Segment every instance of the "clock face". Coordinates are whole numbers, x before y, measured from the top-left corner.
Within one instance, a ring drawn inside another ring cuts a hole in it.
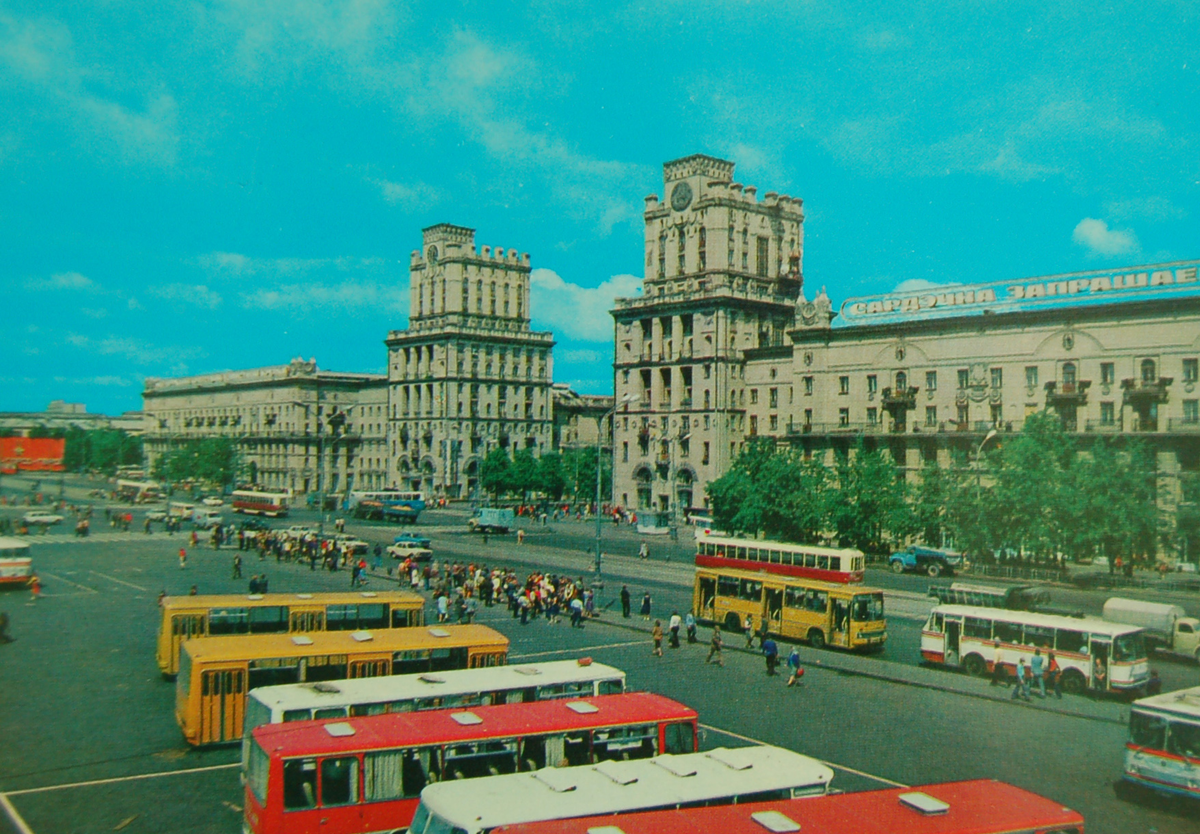
[[[692,199],[693,193],[689,184],[685,182],[681,182],[676,185],[672,191],[670,200],[672,208],[677,211],[683,211],[689,206]]]

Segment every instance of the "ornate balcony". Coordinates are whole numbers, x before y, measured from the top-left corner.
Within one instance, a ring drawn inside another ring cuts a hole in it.
[[[1053,381],[1045,382],[1045,388],[1048,406],[1056,408],[1062,406],[1081,406],[1087,403],[1087,392],[1091,385],[1091,380],[1081,380],[1073,383],[1068,382],[1060,383]]]
[[[919,388],[910,386],[905,388],[896,388],[886,387],[881,390],[881,403],[884,409],[892,412],[900,410],[911,410],[916,408],[916,401]]]
[[[1125,399],[1138,404],[1163,403],[1167,401],[1168,395],[1168,388],[1173,382],[1173,377],[1158,377],[1153,380],[1130,378],[1122,380],[1121,386],[1124,392]]]

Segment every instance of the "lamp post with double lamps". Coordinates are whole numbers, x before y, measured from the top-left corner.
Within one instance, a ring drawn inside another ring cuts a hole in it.
[[[602,554],[601,549],[602,527],[601,508],[602,474],[601,458],[602,452],[603,430],[605,422],[611,417],[615,418],[615,413],[634,399],[632,394],[626,393],[619,401],[598,420],[597,430],[596,457],[596,483],[595,506],[596,533],[594,563],[594,583],[599,586],[602,582]]]

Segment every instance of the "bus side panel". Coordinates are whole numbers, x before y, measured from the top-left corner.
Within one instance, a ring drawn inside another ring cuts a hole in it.
[[[225,669],[219,670],[203,671],[200,676],[199,728],[198,743],[202,745],[223,743],[240,740],[242,733],[246,691],[246,674],[244,669]]]
[[[382,802],[365,803],[359,806],[362,813],[362,826],[355,830],[364,831],[389,831],[407,827],[411,822],[419,801],[419,797]]]
[[[926,662],[941,664],[945,663],[945,656],[944,633],[927,630],[922,630],[920,647],[922,659]]]

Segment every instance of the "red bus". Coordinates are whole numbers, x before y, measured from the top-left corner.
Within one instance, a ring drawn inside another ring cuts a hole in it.
[[[861,583],[864,577],[865,555],[857,549],[843,549],[761,540],[737,538],[721,535],[697,535],[696,567],[758,571],[841,583]]]
[[[610,834],[765,834],[769,832],[802,832],[806,834],[1084,834],[1084,817],[1074,810],[1023,789],[996,780],[977,780],[952,783],[766,802],[564,819],[495,827],[490,834],[584,834],[601,831]]]
[[[606,761],[646,758],[665,753],[692,753],[697,745],[697,713],[686,706],[653,693],[640,692],[584,698],[477,707],[467,710],[444,710],[262,725],[253,731],[243,767],[245,790],[244,830],[253,834],[353,834],[404,829],[410,824],[422,790],[429,783],[450,779],[471,778]]]
[[[291,498],[290,492],[280,491],[241,489],[233,491],[231,501],[233,511],[253,515],[262,515],[270,517],[281,517],[287,515]]]

